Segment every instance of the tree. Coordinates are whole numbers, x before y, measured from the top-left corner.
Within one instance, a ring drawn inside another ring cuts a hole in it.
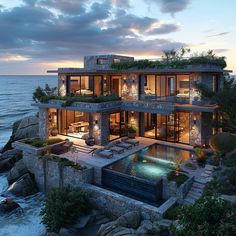
[[[219,107],[219,114],[222,118],[221,122],[213,123],[213,126],[217,128],[223,128],[224,131],[229,131],[233,133],[236,133],[236,105],[235,107],[236,101],[236,82],[234,78],[227,78],[226,80],[225,78],[223,89],[216,92],[214,92],[204,84],[203,83],[199,83],[196,85],[198,90],[204,100],[205,99],[209,100],[213,103],[217,104]]]
[[[49,192],[46,196],[44,202],[44,206],[41,211],[42,218],[42,222],[46,227],[49,232],[59,232],[60,228],[69,226],[76,222],[77,219],[81,216],[88,213],[90,211],[91,207],[88,194],[82,190],[77,188],[78,189],[64,188],[56,188]]]
[[[230,236],[235,235],[236,225],[236,212],[234,207],[230,203],[226,201],[221,198],[217,197],[208,196],[201,199],[194,204],[189,206],[185,205],[178,208],[177,212],[179,223],[177,227],[174,230],[175,235],[178,236]]]
[[[46,83],[45,88],[43,88],[39,86],[37,87],[33,93],[33,100],[36,102],[41,102],[41,99],[45,97],[49,97],[56,96],[57,94],[57,87],[51,87],[47,84]]]

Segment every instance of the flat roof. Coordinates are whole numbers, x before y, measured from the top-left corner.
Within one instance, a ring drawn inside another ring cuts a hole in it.
[[[68,74],[108,74],[137,73],[141,74],[152,73],[186,73],[203,72],[218,73],[229,72],[229,73],[233,71],[229,70],[225,70],[219,67],[211,66],[191,66],[181,69],[166,68],[162,69],[152,69],[154,68],[139,69],[133,68],[125,70],[120,70],[108,69],[104,70],[100,69],[78,68],[59,68],[56,70],[50,70],[46,71],[49,73]]]

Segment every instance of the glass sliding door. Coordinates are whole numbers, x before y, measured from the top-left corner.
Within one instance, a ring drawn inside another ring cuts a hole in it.
[[[188,112],[178,112],[177,115],[177,121],[176,119],[177,125],[178,141],[182,143],[189,144],[190,132],[190,113]]]
[[[179,142],[187,144],[189,144],[189,140],[190,120],[190,113],[188,112],[179,112],[175,114],[160,114],[144,113],[144,137],[162,140],[172,142]]]
[[[156,114],[148,113],[144,113],[144,123],[145,127],[144,132],[144,136],[150,138],[156,138]]]

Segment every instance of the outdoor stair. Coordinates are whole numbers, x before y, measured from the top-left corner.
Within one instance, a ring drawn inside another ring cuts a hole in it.
[[[208,165],[206,165],[203,172],[198,176],[195,176],[195,180],[191,188],[185,198],[183,204],[187,205],[194,204],[202,195],[206,184],[212,180],[212,173],[214,169],[214,166]]]

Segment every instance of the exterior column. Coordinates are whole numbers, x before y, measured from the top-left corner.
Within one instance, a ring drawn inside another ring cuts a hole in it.
[[[212,128],[213,113],[207,112],[202,112],[202,125],[201,129],[202,127],[201,134],[202,144],[207,145],[209,144],[209,140],[212,135],[213,132],[212,131],[213,126]]]
[[[103,112],[105,113],[100,113],[99,116],[98,124],[100,131],[99,140],[98,138],[98,143],[101,145],[107,145],[109,142],[109,136],[110,132],[109,123],[109,113]]]
[[[139,126],[140,130],[139,131],[140,136],[144,136],[145,132],[145,125],[144,112],[140,112],[139,117]]]
[[[190,115],[190,145],[194,146],[197,145],[201,145],[202,143],[202,137],[201,130],[202,132],[201,112],[191,112]]]
[[[48,109],[40,108],[39,111],[39,137],[42,139],[47,139],[49,137],[49,133],[48,118]]]

